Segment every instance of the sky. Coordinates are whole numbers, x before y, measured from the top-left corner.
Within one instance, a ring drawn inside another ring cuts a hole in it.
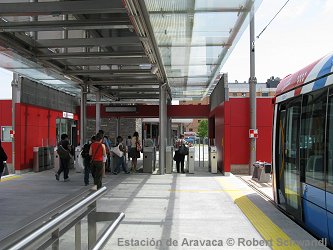
[[[287,5],[283,9],[255,42],[255,74],[258,82],[263,83],[272,76],[282,78],[301,69],[327,54],[333,51],[333,33],[330,26],[333,24],[333,0],[290,0]],[[238,80],[239,82],[248,81],[250,74],[250,61],[249,28],[247,28],[223,67],[222,66],[221,72],[228,72],[229,83]],[[286,0],[263,0],[255,15],[255,36],[257,36],[286,2]]]
[[[331,32],[333,21],[333,0],[290,0],[285,7],[255,42],[255,53],[256,63],[255,63],[257,82],[263,83],[272,76],[283,78],[288,75],[295,72],[327,54],[333,51],[333,32]],[[250,61],[249,28],[247,28],[240,39],[220,72],[228,72],[228,76],[229,82],[240,81],[238,82],[248,81],[250,74]],[[287,0],[263,0],[255,15],[255,35],[257,36],[284,4]],[[0,99],[11,99],[11,87],[12,73],[0,68]]]

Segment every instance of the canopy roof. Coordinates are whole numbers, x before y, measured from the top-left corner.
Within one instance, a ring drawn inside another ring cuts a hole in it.
[[[122,0],[89,0],[67,1],[1,0],[0,5],[0,66],[41,83],[79,97],[82,88],[90,93],[88,100],[95,101],[95,92],[100,92],[104,102],[133,103],[157,103],[159,98],[159,84],[167,82],[169,87],[169,97],[178,100],[187,100],[200,99],[211,93],[220,76],[219,72],[249,22],[251,7],[257,8],[261,0]]]

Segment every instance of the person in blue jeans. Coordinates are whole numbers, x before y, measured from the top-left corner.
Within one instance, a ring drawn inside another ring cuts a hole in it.
[[[90,142],[86,143],[83,147],[81,154],[82,158],[83,158],[84,172],[84,182],[86,186],[89,185],[89,175],[91,171],[91,157],[89,154],[90,147],[92,143],[96,141],[96,137],[94,136],[92,136]]]
[[[117,137],[117,142],[116,147],[119,147],[119,151],[123,153],[121,155],[117,155],[117,153],[113,153],[115,154],[116,166],[114,172],[113,170],[113,174],[117,175],[120,171],[120,167],[122,167],[122,170],[127,174],[131,173],[127,170],[127,168],[125,162],[125,158],[126,148],[123,144],[123,138],[120,136]]]

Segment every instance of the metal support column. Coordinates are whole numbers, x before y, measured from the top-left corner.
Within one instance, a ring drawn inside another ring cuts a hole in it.
[[[16,108],[15,110],[16,103],[20,103],[21,91],[21,78],[18,73],[13,73],[13,79],[11,84],[12,88],[12,128],[13,132],[12,143],[12,168],[14,174],[15,172],[15,128],[15,120]]]
[[[100,109],[101,105],[100,100],[101,102],[101,94],[99,90],[97,93],[96,91],[96,122],[95,120],[96,133],[98,133],[98,132],[101,128],[101,117],[100,113],[101,115]]]
[[[66,29],[65,28],[62,32],[62,38],[64,39],[68,39],[68,30]],[[62,20],[64,21],[68,21],[68,15],[62,15]],[[68,51],[68,49],[67,48],[63,48],[62,51],[63,53],[67,53]],[[67,68],[67,65],[66,66]]]
[[[36,41],[38,38],[38,33],[37,31],[33,31],[31,32],[30,33],[30,37],[31,35],[32,39]],[[38,16],[30,16],[30,21],[35,22],[39,21],[38,20]],[[30,0],[31,3],[36,3],[39,1],[37,0]]]
[[[85,143],[86,135],[86,123],[87,125],[86,118],[86,107],[87,97],[88,87],[87,83],[83,83],[85,84],[81,87],[81,91],[80,116],[80,144],[82,147]]]
[[[256,129],[256,87],[255,66],[255,38],[254,31],[255,33],[254,26],[254,9],[253,6],[251,11],[250,30],[250,76],[249,80],[250,100],[250,129]],[[250,138],[250,157],[249,174],[251,174],[253,170],[253,164],[256,160],[256,139],[254,138]]]
[[[169,116],[167,119],[167,144],[168,146],[173,145],[172,130],[172,120]]]
[[[159,156],[159,165],[160,175],[164,175],[165,171],[166,161],[166,147],[167,127],[167,113],[166,92],[166,85],[168,84],[164,83],[166,84],[160,84],[160,93],[159,114],[159,120],[160,125],[159,127],[160,131],[160,135]]]

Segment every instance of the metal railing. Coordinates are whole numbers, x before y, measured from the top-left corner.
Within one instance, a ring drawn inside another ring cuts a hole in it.
[[[125,216],[125,213],[100,212],[96,212],[96,201],[105,194],[107,189],[106,187],[102,187],[102,188],[92,193],[85,198],[49,220],[50,221],[45,222],[37,228],[31,231],[23,230],[24,234],[20,234],[19,229],[15,236],[16,240],[13,240],[12,236],[7,240],[5,239],[1,241],[1,249],[8,249],[12,250],[21,249],[45,249],[48,247],[52,246],[52,249],[60,249],[60,238],[71,229],[75,226],[75,250],[80,250],[82,245],[81,220],[87,216],[88,234],[88,250],[93,249],[95,250],[103,248],[118,226]],[[97,223],[102,221],[113,221],[100,236],[97,240]]]

